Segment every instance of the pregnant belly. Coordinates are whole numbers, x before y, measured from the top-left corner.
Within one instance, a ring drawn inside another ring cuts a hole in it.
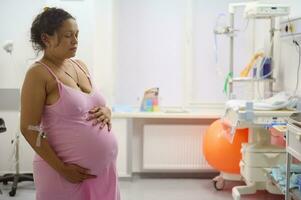
[[[98,126],[92,126],[89,124],[87,125],[82,125],[75,128],[71,128],[67,129],[69,131],[63,131],[58,135],[54,138],[51,138],[51,143],[60,158],[66,163],[70,163],[77,164],[85,168],[89,169],[91,174],[97,175],[101,173],[107,166],[116,160],[118,150],[117,143],[116,139],[112,131],[108,133],[107,127],[104,127],[101,131]]]

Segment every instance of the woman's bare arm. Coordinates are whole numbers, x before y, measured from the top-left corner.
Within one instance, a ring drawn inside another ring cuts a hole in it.
[[[41,139],[41,143],[39,147],[35,145],[38,136],[38,132],[28,129],[29,126],[39,126],[41,119],[46,98],[46,80],[43,71],[40,67],[36,66],[28,71],[25,78],[22,88],[21,97],[21,117],[20,128],[23,135],[28,142],[34,150],[39,155],[52,167],[57,171],[61,171],[63,167],[64,163],[58,158],[56,154],[53,150],[48,143],[47,139]]]

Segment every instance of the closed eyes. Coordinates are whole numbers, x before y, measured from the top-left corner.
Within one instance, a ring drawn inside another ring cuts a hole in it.
[[[69,38],[70,38],[74,35],[77,39],[78,37],[78,33],[72,34],[74,33],[68,33],[64,35],[64,37]]]

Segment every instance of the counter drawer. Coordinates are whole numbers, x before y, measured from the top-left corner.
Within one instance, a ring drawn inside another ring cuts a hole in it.
[[[275,152],[255,153],[245,152],[242,154],[242,158],[245,163],[246,163],[251,167],[275,167],[282,164],[285,164],[286,160],[286,156],[285,152]]]

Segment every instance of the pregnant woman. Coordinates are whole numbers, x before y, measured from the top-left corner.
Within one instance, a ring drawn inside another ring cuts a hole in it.
[[[36,189],[36,200],[120,200],[116,170],[117,142],[111,128],[110,117],[111,113],[105,104],[105,100],[96,88],[89,74],[88,69],[84,63],[79,60],[74,59],[78,45],[78,36],[79,32],[76,21],[70,14],[62,9],[54,8],[47,8],[34,19],[31,29],[31,40],[35,50],[44,52],[42,58],[31,66],[27,73],[22,87],[21,104],[21,132],[36,153],[33,163],[34,177]]]

